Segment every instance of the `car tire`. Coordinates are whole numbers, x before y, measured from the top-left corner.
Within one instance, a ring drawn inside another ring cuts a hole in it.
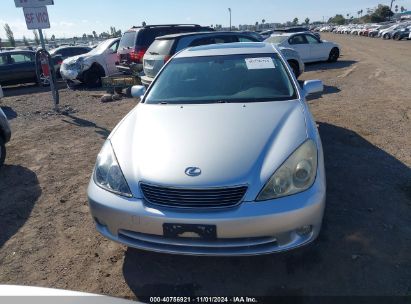
[[[84,73],[84,77],[83,75],[84,82],[88,88],[93,88],[100,87],[101,85],[101,77],[103,77],[103,76],[100,70],[96,66],[92,66],[90,69],[85,72]]]
[[[393,37],[393,40],[399,41],[400,39],[400,35],[399,34],[395,34]]]
[[[329,55],[328,62],[333,63],[331,62],[336,62],[338,59],[340,55],[340,53],[339,49],[335,47],[331,50]]]
[[[5,143],[2,137],[0,135],[0,167],[2,167],[5,161],[6,155],[6,150]]]
[[[296,78],[297,78],[297,80],[300,75],[299,67],[297,63],[293,61],[288,61],[289,64]]]
[[[390,39],[390,35],[386,33],[386,34],[383,35],[383,39],[385,40]]]

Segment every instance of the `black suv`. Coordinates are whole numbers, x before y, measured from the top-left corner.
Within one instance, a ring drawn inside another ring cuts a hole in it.
[[[133,27],[124,33],[120,41],[117,53],[119,58],[119,63],[117,66],[118,70],[124,73],[129,74],[133,72],[138,72],[142,71],[142,60],[145,53],[156,37],[167,35],[180,33],[213,31],[213,29],[209,27],[205,27],[194,24],[172,24],[168,25],[148,25],[140,27]]]
[[[175,54],[183,49],[190,47],[204,45],[225,43],[246,42],[260,42],[261,40],[255,34],[248,32],[204,32],[198,33],[185,33],[175,34],[157,37],[148,49],[143,59],[144,76],[141,77],[142,84],[148,87],[164,64]]]

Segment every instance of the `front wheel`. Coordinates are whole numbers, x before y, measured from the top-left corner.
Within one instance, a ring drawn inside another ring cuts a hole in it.
[[[2,137],[0,135],[0,167],[3,166],[6,156],[6,150],[5,143]]]
[[[93,67],[84,73],[84,82],[88,88],[93,88],[100,87],[101,85],[101,78],[102,76],[100,72],[97,68]]]
[[[300,77],[300,73],[299,69],[298,64],[293,61],[290,61],[288,62],[290,66],[293,71],[294,74],[297,79],[298,79],[299,75]]]
[[[330,53],[329,55],[328,62],[336,62],[338,59],[340,55],[340,52],[338,48],[333,48]]]

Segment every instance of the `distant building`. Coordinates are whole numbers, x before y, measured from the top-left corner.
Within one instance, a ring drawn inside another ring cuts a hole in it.
[[[404,11],[406,12],[398,13],[394,14],[394,19],[399,20],[411,20],[411,11]]]

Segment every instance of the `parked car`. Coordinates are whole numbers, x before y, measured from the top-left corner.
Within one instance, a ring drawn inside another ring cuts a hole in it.
[[[389,27],[384,29],[379,32],[378,37],[380,37],[384,39],[391,39],[391,37],[392,33],[404,27],[404,25],[402,24],[394,24]]]
[[[4,163],[6,155],[6,143],[10,141],[11,137],[11,130],[6,116],[0,107],[0,168]]]
[[[74,83],[83,82],[89,87],[96,87],[101,85],[101,78],[105,76],[109,76],[117,73],[116,64],[118,62],[117,51],[120,39],[118,38],[112,38],[114,39],[109,39],[102,42],[95,48],[85,54],[67,58],[63,62],[60,69],[61,76],[67,83],[70,87]]]
[[[392,34],[392,38],[393,40],[397,40],[408,39],[411,32],[411,24],[410,26],[403,28],[397,31]]]
[[[275,31],[271,34],[280,33],[300,33],[304,32],[313,34],[314,35],[319,39],[321,39],[321,37],[319,33],[310,31],[310,29],[306,27],[299,27],[298,26],[294,27],[280,28],[273,30]]]
[[[198,33],[190,33],[176,34],[159,37],[156,38],[143,57],[144,76],[141,77],[142,84],[149,86],[157,74],[166,62],[175,54],[188,47],[203,45],[224,43],[247,42],[262,42],[254,36],[244,32],[206,32]],[[304,71],[304,65],[297,53],[290,48],[287,52],[285,49],[283,54],[289,55],[288,56],[287,60],[292,67],[297,77]]]
[[[326,61],[333,62],[337,61],[340,55],[340,47],[335,43],[318,39],[315,35],[308,33],[305,32],[301,33],[292,33],[274,34],[269,38],[264,41],[283,47],[291,48],[297,51],[304,63],[322,61]]]
[[[6,51],[0,52],[0,85],[4,86],[7,85],[12,85],[26,83],[38,83],[36,72],[35,56],[35,52],[27,50],[12,50],[10,51]]]
[[[320,92],[323,88],[322,81],[306,81],[302,90],[275,45],[258,42],[204,45],[183,50],[169,61],[145,93],[145,86],[134,86],[131,91],[133,96],[143,96],[139,104],[119,124],[110,135],[99,154],[88,190],[89,206],[98,231],[109,239],[140,249],[179,254],[210,255],[245,255],[264,254],[289,250],[306,245],[316,239],[321,227],[326,195],[326,187],[322,144],[314,121],[305,100],[307,94]]]
[[[213,29],[209,27],[205,27],[194,24],[193,25],[187,24],[174,24],[170,25],[148,25],[140,27],[133,27],[124,33],[121,39],[118,50],[119,62],[117,66],[118,70],[126,74],[129,74],[133,72],[140,72],[143,68],[142,61],[145,53],[156,37],[172,34],[192,32],[200,32],[213,31]]]
[[[84,54],[89,52],[93,49],[92,48],[85,46],[61,46],[50,51],[50,55],[51,55],[55,70],[59,76],[60,74],[60,67],[62,63],[62,61],[70,57],[71,57]]]

